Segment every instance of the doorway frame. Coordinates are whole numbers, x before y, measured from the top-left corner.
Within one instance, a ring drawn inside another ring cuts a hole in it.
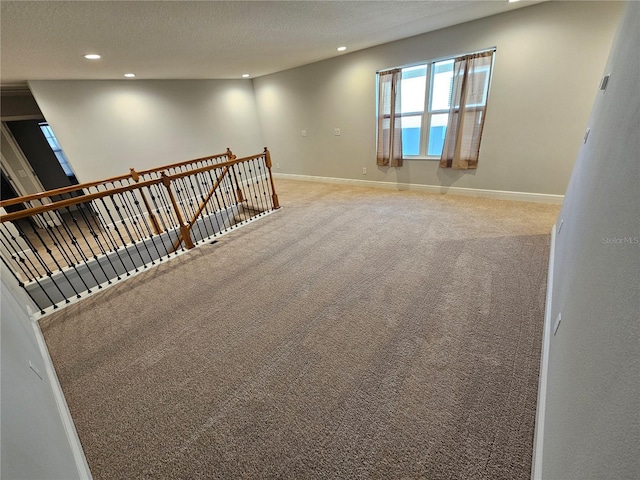
[[[19,146],[5,122],[10,119],[6,118],[2,118],[0,126],[2,136],[4,136],[12,151],[16,157],[21,168],[18,172],[14,171],[14,170],[4,156],[0,151],[1,159],[0,164],[5,175],[16,191],[18,195],[23,196],[27,195],[28,188],[22,183],[21,178],[26,178],[41,192],[45,191],[44,187],[35,173],[31,165]],[[24,175],[18,175],[19,172],[24,172]],[[31,119],[41,118],[38,116],[29,116],[36,117]],[[21,117],[19,119],[26,119]]]

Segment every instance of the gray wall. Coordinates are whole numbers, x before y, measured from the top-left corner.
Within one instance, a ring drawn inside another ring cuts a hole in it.
[[[621,10],[620,2],[547,2],[346,55],[298,68],[255,79],[254,86],[265,140],[280,168],[277,172],[332,177],[537,193],[564,194],[598,84],[599,76],[609,51]],[[376,70],[492,47],[498,47],[478,170],[466,172],[439,169],[436,161],[414,160],[406,162],[402,168],[375,167],[375,92]],[[334,136],[334,128],[341,128],[341,137]],[[307,138],[301,136],[301,129],[307,129]],[[362,167],[367,167],[367,176],[362,175]]]
[[[590,132],[587,143],[581,147],[558,221],[564,222],[556,238],[551,314],[552,326],[561,312],[561,322],[550,343],[542,469],[543,479],[636,479],[640,474],[640,305],[640,186],[640,53],[640,3],[630,1],[604,72],[612,74],[606,92],[598,93],[589,122]]]
[[[47,373],[48,358],[42,357],[38,342],[26,305],[31,304],[10,274],[2,266],[1,304],[1,391],[0,412],[2,425],[0,442],[1,448],[0,477],[7,480],[24,479],[62,479],[69,480],[83,477],[77,464]],[[39,376],[31,369],[30,362],[37,369]],[[87,470],[83,470],[85,479]]]
[[[564,194],[569,177],[621,9],[620,2],[547,2],[252,80],[215,80],[31,81],[30,86],[41,110],[51,125],[80,182],[126,173],[131,166],[140,169],[223,151],[228,145],[240,156],[256,153],[265,145],[270,148],[277,172],[344,178],[535,193]],[[486,48],[497,46],[496,63],[478,171],[463,172],[439,169],[435,161],[413,160],[400,169],[375,167],[375,70]],[[342,136],[333,136],[334,128],[341,128]],[[301,129],[307,130],[307,137],[301,137]],[[362,167],[367,167],[367,176],[362,175]]]
[[[251,80],[123,80],[119,81],[31,81],[29,85],[40,108],[56,135],[79,181],[87,182],[127,173],[130,167],[140,170],[223,152],[229,147],[238,157],[260,153],[265,146],[259,125]]]

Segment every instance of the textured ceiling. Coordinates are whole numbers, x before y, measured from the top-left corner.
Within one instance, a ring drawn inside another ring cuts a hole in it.
[[[536,3],[526,1],[510,4],[505,0],[477,1],[163,1],[45,1],[2,0],[0,20],[0,81],[3,85],[18,84],[27,80],[58,79],[121,79],[124,73],[131,72],[144,79],[163,79],[238,78],[245,72],[255,77],[310,63],[338,55],[336,48],[345,44],[348,48],[346,53]],[[102,54],[102,60],[89,62],[82,55],[94,52]]]

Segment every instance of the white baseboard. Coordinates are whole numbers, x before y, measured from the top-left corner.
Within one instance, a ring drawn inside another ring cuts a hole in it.
[[[540,366],[538,393],[534,437],[534,445],[532,461],[531,480],[542,480],[543,447],[547,386],[549,355],[551,336],[552,320],[551,316],[552,306],[553,279],[555,252],[556,225],[553,225],[551,233],[551,238],[548,270],[543,337]]]
[[[278,178],[302,181],[359,186],[378,188],[383,188],[397,190],[404,190],[421,191],[429,193],[448,194],[452,195],[476,197],[550,204],[562,204],[565,196],[561,195],[496,190],[478,189],[458,187],[402,183],[339,178],[277,173],[273,173],[274,178]]]
[[[85,480],[89,480],[93,479],[80,441],[57,376],[42,333],[37,320],[33,315],[31,315],[32,323],[38,345],[46,371],[47,378],[51,388],[67,438],[69,445],[73,455],[79,479]]]

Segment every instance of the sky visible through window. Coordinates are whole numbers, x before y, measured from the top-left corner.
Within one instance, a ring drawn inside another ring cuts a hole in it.
[[[439,157],[442,153],[450,106],[453,75],[453,60],[447,60],[431,64],[431,69],[427,64],[404,68],[402,72],[401,102],[403,137],[403,156],[419,156],[421,152],[421,133],[425,128],[428,133],[424,140],[427,144],[426,155]],[[430,98],[426,97],[428,92]]]
[[[61,148],[55,135],[50,127],[47,122],[41,122],[39,126],[51,148],[59,162],[65,173],[69,177],[76,177],[64,153]]]

